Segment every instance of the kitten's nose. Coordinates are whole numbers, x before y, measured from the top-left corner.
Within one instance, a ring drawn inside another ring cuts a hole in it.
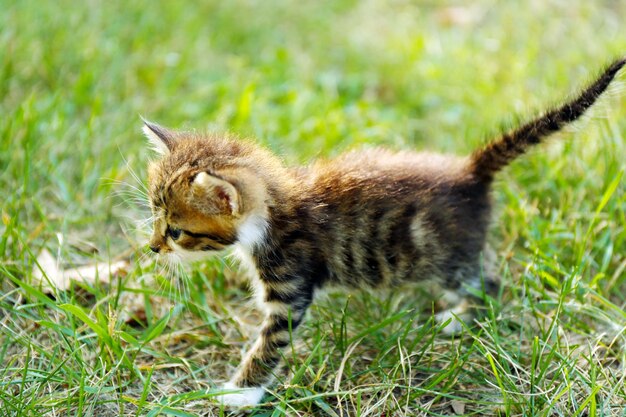
[[[159,253],[160,249],[160,247],[156,246],[154,246],[150,245],[150,249],[155,253]]]

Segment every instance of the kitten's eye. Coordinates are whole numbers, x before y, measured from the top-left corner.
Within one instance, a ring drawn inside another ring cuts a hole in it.
[[[179,239],[182,233],[182,230],[177,228],[170,228],[169,230],[169,234],[172,239],[175,240]]]

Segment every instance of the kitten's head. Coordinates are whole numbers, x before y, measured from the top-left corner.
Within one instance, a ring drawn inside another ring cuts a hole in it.
[[[245,166],[238,166],[238,161],[244,159],[249,150],[246,146],[231,140],[200,136],[194,133],[176,132],[146,121],[143,130],[154,148],[162,157],[151,163],[148,172],[148,191],[153,214],[153,233],[149,243],[150,249],[156,253],[165,254],[175,253],[184,258],[198,259],[213,252],[223,250],[236,243],[241,237],[242,228],[264,211],[259,205],[264,199],[264,188]],[[259,221],[256,239],[261,239],[266,225]]]

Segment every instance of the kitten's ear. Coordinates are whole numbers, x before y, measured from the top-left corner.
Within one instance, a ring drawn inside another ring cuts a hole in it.
[[[144,125],[142,130],[155,151],[162,155],[166,155],[171,151],[175,138],[175,134],[171,131],[157,124],[148,121],[142,118]]]
[[[200,172],[194,178],[192,184],[192,191],[194,203],[199,208],[209,214],[227,214],[235,216],[239,214],[239,200],[238,193],[235,187],[227,181],[204,172]]]

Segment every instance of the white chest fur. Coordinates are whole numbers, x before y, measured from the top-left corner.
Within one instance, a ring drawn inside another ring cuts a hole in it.
[[[252,215],[245,220],[243,224],[239,227],[237,244],[233,248],[233,255],[239,260],[241,269],[247,274],[250,280],[251,286],[257,300],[257,305],[261,308],[265,310],[264,300],[265,290],[261,283],[258,275],[257,266],[252,256],[254,248],[264,243],[267,236],[268,223],[265,217],[258,215]]]
[[[254,214],[248,217],[238,228],[238,245],[240,245],[250,253],[256,246],[261,244],[265,241],[269,224],[265,216]]]

